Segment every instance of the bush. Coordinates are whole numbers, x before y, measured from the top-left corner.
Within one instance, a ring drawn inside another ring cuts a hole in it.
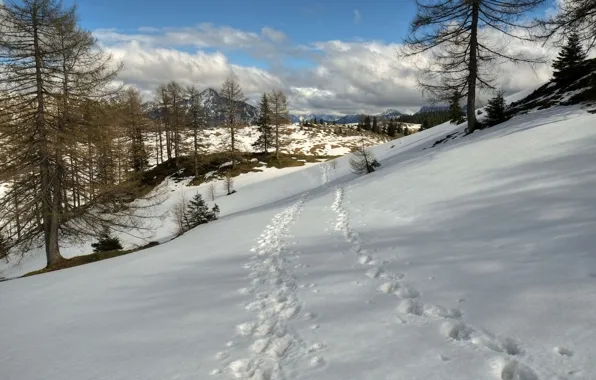
[[[99,235],[98,242],[94,243],[91,245],[94,249],[94,252],[105,252],[122,250],[123,248],[120,241],[118,237],[111,236],[109,228],[106,227]]]

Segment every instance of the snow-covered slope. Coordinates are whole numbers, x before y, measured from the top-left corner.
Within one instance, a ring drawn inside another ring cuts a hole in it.
[[[435,145],[447,136],[459,136],[463,127],[446,124],[374,148],[382,167],[375,173],[360,178],[349,172],[348,157],[338,159],[335,169],[329,164],[313,165],[289,174],[247,185],[234,196],[225,197],[227,214],[218,221],[202,226],[167,244],[121,257],[63,271],[0,283],[0,338],[0,378],[23,380],[86,379],[277,379],[572,380],[596,379],[596,257],[593,253],[596,222],[595,117],[575,106],[538,111],[519,116],[502,125]]]
[[[368,146],[374,146],[389,140],[389,136],[375,134],[368,132],[360,132],[344,126],[326,126],[320,125],[312,127],[307,127],[299,125],[284,125],[280,127],[281,143],[281,151],[286,153],[295,154],[330,156],[344,155],[352,151],[355,146],[363,141]],[[224,128],[205,129],[205,147],[207,152],[212,153],[222,150],[222,143],[226,143],[228,130]],[[259,133],[256,126],[237,129],[236,134],[237,143],[241,151],[250,152],[254,151],[252,144],[258,139]]]

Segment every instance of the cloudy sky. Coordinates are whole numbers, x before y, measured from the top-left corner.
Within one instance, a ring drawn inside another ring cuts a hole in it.
[[[416,84],[417,66],[424,63],[425,57],[401,60],[397,54],[408,31],[408,25],[416,10],[412,0],[98,0],[77,0],[81,25],[93,32],[102,46],[125,65],[120,77],[124,83],[136,85],[149,97],[158,84],[173,80],[203,88],[219,88],[226,77],[233,74],[238,78],[250,102],[255,103],[261,93],[276,88],[284,90],[289,98],[293,113],[374,113],[393,108],[406,112],[414,112],[427,103]],[[546,65],[537,67],[511,66],[502,67],[501,86],[510,93],[544,82],[550,75],[550,68]],[[532,51],[552,54],[552,50],[515,41],[506,41],[507,49],[512,53]],[[539,11],[546,12],[555,0]]]

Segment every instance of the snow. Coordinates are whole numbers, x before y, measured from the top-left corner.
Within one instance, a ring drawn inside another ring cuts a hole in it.
[[[238,193],[216,199],[225,215],[219,220],[197,228],[168,243],[136,253],[75,268],[1,283],[0,334],[0,378],[25,380],[100,379],[120,380],[207,379],[277,379],[591,380],[596,372],[596,257],[593,252],[596,220],[595,117],[576,106],[551,108],[516,117],[506,123],[431,147],[438,140],[462,130],[463,126],[446,124],[373,148],[382,166],[369,176],[350,174],[348,157],[338,158],[336,168],[327,163],[306,166],[283,175],[251,173],[237,179]],[[168,184],[176,192],[185,186]]]

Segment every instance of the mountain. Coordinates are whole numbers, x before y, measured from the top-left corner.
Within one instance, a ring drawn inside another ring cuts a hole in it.
[[[353,114],[349,115],[346,115],[336,120],[336,123],[341,124],[351,124],[360,122],[361,119],[367,115],[364,114]],[[380,120],[385,120],[391,118],[396,118],[402,115],[400,111],[393,109],[389,109],[381,113],[374,115],[370,116],[375,116]]]
[[[303,120],[312,120],[316,117],[317,121],[321,120],[326,122],[330,122],[337,121],[341,116],[342,115],[320,114],[293,114],[289,116],[292,123],[296,123],[300,122],[301,118]]]
[[[357,123],[366,115],[362,114],[353,114],[349,115],[346,115],[336,120],[337,125],[338,124],[348,124]]]
[[[448,111],[450,106],[446,105],[427,105],[421,107],[417,114],[432,112]]]
[[[223,121],[224,101],[217,91],[211,88],[208,88],[200,93],[200,101],[206,113],[207,118],[210,124],[221,124]],[[254,106],[245,102],[238,102],[241,113],[241,118],[244,122],[251,123],[256,121],[258,113],[258,109]],[[155,119],[159,118],[162,112],[157,103],[153,101],[145,103],[144,107],[145,111],[149,117]],[[189,107],[188,101],[184,100],[180,103],[184,109]]]
[[[209,120],[211,120],[213,124],[219,124],[223,122],[224,101],[217,91],[211,88],[209,88],[200,93],[201,103]],[[241,112],[241,118],[244,122],[251,123],[257,120],[258,109],[254,106],[245,102],[238,102]]]
[[[389,109],[384,112],[375,116],[377,116],[377,118],[384,119],[402,116],[404,114],[399,111],[394,109]]]

